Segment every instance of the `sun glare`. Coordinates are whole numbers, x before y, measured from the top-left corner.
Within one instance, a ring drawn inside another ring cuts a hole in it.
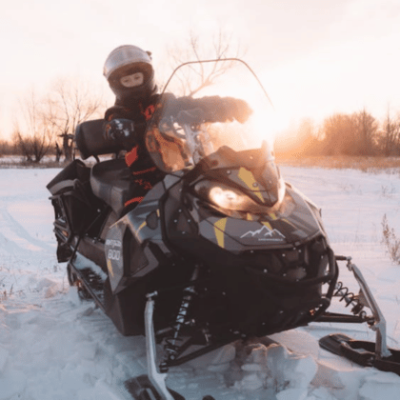
[[[278,113],[272,106],[266,107],[265,102],[260,101],[254,96],[249,96],[249,104],[253,111],[253,114],[249,122],[250,127],[252,134],[256,137],[253,139],[261,145],[262,141],[267,141],[269,145],[272,145],[276,138],[288,125],[288,119],[283,115]]]

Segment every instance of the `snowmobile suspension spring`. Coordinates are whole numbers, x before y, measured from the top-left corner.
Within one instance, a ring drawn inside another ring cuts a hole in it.
[[[166,350],[169,358],[174,359],[178,354],[180,346],[182,339],[180,336],[180,332],[183,326],[187,323],[187,319],[188,311],[190,307],[192,301],[196,294],[195,286],[191,286],[184,289],[183,294],[181,305],[178,313],[176,317],[176,321],[174,327],[174,332],[172,336],[166,338]],[[196,266],[192,276],[191,282],[197,279],[199,270],[199,266]]]
[[[338,281],[336,286],[336,290],[333,296],[340,297],[339,301],[345,301],[345,307],[352,306],[351,312],[355,315],[359,315],[362,319],[366,317],[366,313],[367,312],[363,311],[364,305],[360,301],[358,297],[354,293],[350,292],[348,288],[344,286],[343,282]]]
[[[182,327],[186,322],[188,312],[195,293],[194,288],[190,287],[185,290],[180,308],[176,318],[176,322],[174,328],[174,334],[170,337],[166,339],[166,349],[169,354],[169,356],[173,358],[176,355],[179,348],[179,344],[183,339],[179,336]]]

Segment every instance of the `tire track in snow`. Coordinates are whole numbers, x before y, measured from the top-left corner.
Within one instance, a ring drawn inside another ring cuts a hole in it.
[[[50,256],[54,256],[54,247],[38,239],[33,238],[26,230],[26,229],[13,218],[7,210],[7,204],[0,204],[0,248],[7,253],[17,255],[24,259],[28,259],[32,260],[32,257],[37,260],[37,256],[44,251]]]

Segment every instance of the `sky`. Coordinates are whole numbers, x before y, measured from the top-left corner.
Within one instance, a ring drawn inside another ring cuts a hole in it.
[[[239,44],[245,61],[251,65],[260,78],[279,112],[288,122],[310,117],[317,122],[336,112],[354,112],[365,108],[378,118],[383,118],[389,109],[395,114],[400,111],[400,56],[399,52],[400,34],[400,0],[256,0],[205,0],[196,3],[177,0],[149,0],[145,2],[118,0],[71,0],[62,3],[51,0],[14,0],[2,6],[0,17],[0,49],[3,61],[0,82],[0,136],[10,136],[13,121],[20,113],[18,101],[33,90],[39,94],[47,92],[56,78],[72,76],[90,82],[96,89],[104,93],[111,106],[113,100],[102,73],[104,61],[112,49],[122,44],[135,44],[152,52],[156,73],[167,74],[172,70],[167,51],[183,45],[192,31],[206,42],[221,29],[230,36],[233,44]]]

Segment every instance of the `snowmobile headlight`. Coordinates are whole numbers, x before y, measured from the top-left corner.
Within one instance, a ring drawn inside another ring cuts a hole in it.
[[[210,189],[208,195],[210,200],[217,205],[222,208],[232,210],[244,210],[248,209],[249,203],[254,203],[249,197],[237,191],[230,188],[227,189],[219,186],[215,186]]]
[[[205,180],[195,184],[195,191],[203,198],[214,204],[218,207],[222,209],[233,211],[245,212],[258,214],[259,213],[266,213],[266,208],[258,204],[244,193],[236,189],[217,182],[213,182]]]

